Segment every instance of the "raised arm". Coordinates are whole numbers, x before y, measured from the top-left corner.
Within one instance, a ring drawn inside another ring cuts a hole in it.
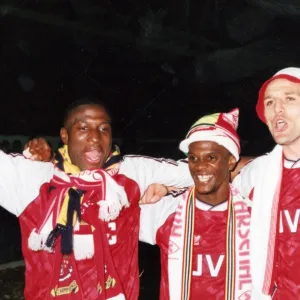
[[[53,160],[54,156],[54,154],[50,146],[44,138],[35,138],[31,140],[24,146],[24,148],[23,155],[27,158],[32,159],[30,160],[49,162]]]
[[[18,217],[28,205],[38,196],[40,188],[42,184],[51,180],[53,176],[54,168],[52,163],[43,163],[29,160],[20,155],[16,156],[6,154],[0,150],[0,206],[1,206]]]

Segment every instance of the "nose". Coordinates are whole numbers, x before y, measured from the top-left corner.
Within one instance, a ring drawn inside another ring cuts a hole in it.
[[[207,161],[204,159],[199,159],[195,164],[195,168],[199,171],[207,168]]]
[[[283,111],[284,107],[283,106],[283,101],[281,99],[277,99],[277,101],[275,101],[274,109],[276,113],[277,114]]]
[[[97,144],[98,143],[102,140],[102,136],[100,131],[98,130],[92,130],[89,135],[89,140],[93,143]]]

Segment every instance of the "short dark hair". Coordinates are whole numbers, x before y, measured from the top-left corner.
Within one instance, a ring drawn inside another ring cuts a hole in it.
[[[93,95],[89,95],[78,99],[69,104],[66,110],[65,111],[63,121],[63,126],[65,127],[71,113],[80,106],[85,105],[95,105],[100,107],[104,109],[108,115],[110,122],[112,121],[112,118],[109,110],[105,102],[101,101],[97,96]]]

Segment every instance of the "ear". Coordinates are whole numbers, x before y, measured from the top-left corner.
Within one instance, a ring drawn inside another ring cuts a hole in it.
[[[62,127],[60,130],[60,136],[62,141],[64,145],[67,145],[68,143],[68,133],[66,128]]]
[[[233,171],[237,163],[236,158],[232,155],[230,155],[228,161],[228,167],[230,172]]]

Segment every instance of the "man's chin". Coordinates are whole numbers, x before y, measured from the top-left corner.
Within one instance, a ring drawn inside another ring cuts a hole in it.
[[[282,146],[286,145],[288,142],[286,137],[280,136],[273,136],[274,140],[275,140],[276,144],[278,144]]]
[[[284,145],[287,141],[288,137],[283,133],[273,133],[272,135],[275,142],[280,145]]]
[[[212,188],[210,186],[202,187],[198,187],[198,189],[196,185],[196,191],[198,195],[207,195],[211,193],[212,192]]]
[[[89,171],[97,169],[99,169],[103,168],[103,163],[98,163],[96,164],[84,164],[83,168],[81,168],[82,171],[89,170]]]

